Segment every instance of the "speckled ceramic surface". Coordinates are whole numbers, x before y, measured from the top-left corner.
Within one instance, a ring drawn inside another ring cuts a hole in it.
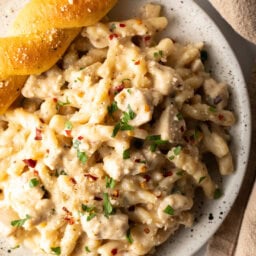
[[[216,26],[206,14],[191,0],[155,0],[154,3],[159,3],[164,6],[164,13],[169,19],[170,23],[163,35],[167,35],[176,40],[182,42],[190,42],[205,41],[210,59],[208,68],[218,80],[226,81],[230,85],[230,89],[232,96],[232,103],[231,108],[235,111],[238,122],[232,129],[232,153],[235,160],[235,167],[236,171],[233,175],[220,179],[218,175],[215,175],[215,179],[220,185],[224,194],[219,200],[209,201],[204,200],[202,196],[198,195],[197,202],[195,207],[196,219],[196,223],[192,229],[181,229],[168,241],[165,244],[158,248],[155,255],[160,256],[187,256],[192,255],[210,238],[220,225],[227,214],[237,195],[245,172],[250,144],[250,112],[247,91],[239,65],[233,53],[225,39]],[[112,11],[110,17],[116,19],[123,19],[135,15],[140,6],[150,1],[147,0],[120,0],[118,5]],[[6,33],[8,25],[11,21],[16,9],[20,7],[25,0],[0,0],[0,18],[1,24],[0,31],[2,35]],[[5,239],[0,239],[0,256],[19,256],[28,255],[32,256],[32,254],[23,248],[12,250],[6,243]]]

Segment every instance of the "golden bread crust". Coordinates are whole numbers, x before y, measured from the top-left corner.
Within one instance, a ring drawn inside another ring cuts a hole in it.
[[[12,36],[7,38],[0,38],[0,114],[2,114],[13,102],[18,96],[22,87],[26,81],[27,75],[34,74],[39,74],[47,70],[57,62],[80,31],[79,27],[91,25],[95,23],[105,16],[108,11],[113,7],[117,0],[31,0],[19,13],[14,23],[10,32]]]
[[[0,80],[6,79],[7,77],[15,75],[24,75],[37,74],[41,73],[45,71],[55,64],[60,58],[73,40],[79,33],[80,29],[69,29],[65,30],[59,29],[53,29],[45,32],[40,33],[14,37],[4,38],[0,38]]]
[[[12,34],[16,35],[21,34],[25,34],[33,32],[44,31],[50,27],[55,28],[72,28],[92,25],[106,15],[109,10],[113,7],[117,0],[31,0],[20,12],[16,20],[13,25],[12,30]]]
[[[1,82],[0,83],[0,114],[4,113],[7,109],[15,100],[20,94],[21,89],[23,86],[27,78],[27,76],[10,76],[5,80]]]

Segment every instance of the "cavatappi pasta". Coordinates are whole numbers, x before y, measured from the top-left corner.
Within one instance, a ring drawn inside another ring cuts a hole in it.
[[[149,4],[144,7],[141,19],[132,19],[120,22],[101,23],[85,28],[59,63],[50,70],[38,76],[30,76],[23,89],[20,105],[0,117],[0,187],[1,191],[0,212],[0,226],[1,234],[12,238],[14,244],[24,244],[40,254],[106,256],[119,255],[129,256],[144,255],[154,253],[154,247],[164,242],[180,225],[191,226],[193,222],[192,209],[195,189],[200,186],[208,198],[216,198],[221,194],[218,186],[214,183],[203,159],[203,155],[209,152],[215,156],[221,175],[233,173],[233,164],[228,144],[229,138],[226,129],[235,123],[234,114],[226,109],[229,96],[226,84],[216,82],[206,71],[201,57],[205,54],[202,43],[182,45],[173,41],[169,38],[165,38],[156,43],[154,37],[157,32],[163,30],[167,25],[167,19],[160,16],[160,6]]]

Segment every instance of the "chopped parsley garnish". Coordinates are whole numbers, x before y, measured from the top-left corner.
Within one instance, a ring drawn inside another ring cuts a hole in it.
[[[86,205],[82,204],[81,206],[82,210],[86,212],[90,212],[95,211],[96,208],[93,206],[90,207]]]
[[[197,140],[199,139],[201,132],[196,128],[194,131],[194,139]]]
[[[87,152],[84,152],[80,151],[79,147],[81,143],[80,141],[76,139],[76,140],[73,141],[73,146],[77,151],[77,156],[81,163],[84,164],[87,162],[88,158],[87,154],[85,153]]]
[[[181,171],[176,172],[176,175],[181,176],[183,176],[186,172],[183,170],[179,170]]]
[[[111,177],[106,176],[105,178],[106,184],[106,188],[110,188],[113,189],[114,188],[116,183],[114,179]]]
[[[116,24],[114,23],[113,22],[110,26],[109,30],[112,32],[116,29]]]
[[[163,51],[161,50],[157,51],[159,52],[154,52],[154,58],[157,59],[163,57]]]
[[[51,247],[51,251],[56,255],[61,255],[61,248],[59,247]]]
[[[123,151],[123,159],[125,160],[130,158],[130,149],[129,148]]]
[[[174,215],[174,209],[169,205],[164,209],[164,213],[168,214],[169,215]]]
[[[105,217],[107,217],[108,219],[109,215],[110,215],[114,213],[114,209],[109,199],[109,195],[106,193],[104,193],[103,196],[103,208]]]
[[[57,102],[56,108],[59,112],[60,107],[66,106],[72,103],[68,100],[68,97],[66,97],[66,102],[58,101]]]
[[[215,107],[211,106],[209,107],[209,111],[214,113],[215,112],[217,111]]]
[[[82,151],[77,150],[77,156],[81,163],[84,164],[87,162],[88,158],[87,154],[84,152],[80,152]]]
[[[72,130],[73,126],[71,122],[70,121],[66,121],[65,124],[65,129],[68,130]]]
[[[91,252],[91,251],[88,246],[85,246],[85,251],[89,253]]]
[[[122,120],[120,120],[124,123],[128,123],[128,121],[132,120],[136,117],[136,113],[132,110],[130,105],[128,105],[128,112],[124,112],[123,115]]]
[[[11,221],[11,225],[14,227],[22,227],[25,223],[25,222],[31,218],[31,216],[27,214],[25,218],[23,219],[15,220]]]
[[[30,180],[29,183],[29,187],[32,188],[33,188],[39,185],[39,183],[40,183],[38,179],[34,178]]]
[[[133,243],[133,239],[131,235],[131,231],[129,228],[126,234],[126,238],[127,240],[131,245]]]
[[[176,146],[178,147],[175,147],[173,151],[176,156],[179,155],[182,149],[182,147],[180,146]]]
[[[76,140],[73,141],[73,146],[75,149],[79,149],[79,145],[81,144],[81,141],[80,141],[76,139]]]
[[[118,110],[117,103],[115,100],[109,107],[108,105],[108,109],[107,107],[109,115],[112,116],[114,112]]]
[[[64,170],[60,170],[60,171],[56,169],[54,175],[55,177],[59,177],[61,175],[67,175],[67,174]]]
[[[121,123],[119,121],[114,127],[113,131],[111,136],[114,137],[116,136],[121,127]]]
[[[125,78],[121,81],[122,83],[127,81],[131,81],[131,79],[127,78]]]
[[[93,219],[96,215],[96,213],[90,213],[90,215],[88,215],[86,220],[89,221]]]
[[[162,140],[160,135],[149,135],[151,136],[147,136],[146,139],[147,140],[151,142],[150,148],[151,152],[155,152],[157,147],[157,146],[162,145],[168,143],[168,141],[166,140]]]
[[[214,199],[219,199],[222,195],[222,193],[220,189],[218,188],[217,188],[214,193]]]
[[[13,250],[20,248],[20,245],[17,245],[11,248]]]
[[[59,175],[67,175],[67,173],[63,170],[61,170]]]
[[[128,105],[128,112],[123,112],[123,116],[120,121],[120,122],[117,123],[114,128],[111,136],[114,137],[116,136],[119,130],[125,131],[132,130],[135,128],[127,123],[129,122],[129,121],[134,119],[136,117],[136,113],[132,110],[130,105]]]
[[[199,184],[203,182],[206,178],[206,176],[202,176],[201,178],[200,176],[199,183]]]
[[[178,113],[176,116],[179,121],[183,120],[184,119],[182,113]]]

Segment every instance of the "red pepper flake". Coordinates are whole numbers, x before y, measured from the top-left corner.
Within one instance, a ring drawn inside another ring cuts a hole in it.
[[[78,140],[82,140],[83,138],[83,136],[79,136],[78,139]]]
[[[43,123],[45,123],[45,121],[41,118],[38,119]]]
[[[181,126],[180,129],[181,132],[183,133],[185,130],[184,126]]]
[[[71,130],[65,130],[66,135],[69,137],[71,137]]]
[[[70,180],[75,186],[77,184],[76,180],[72,177],[71,176]]]
[[[104,199],[100,198],[102,197],[94,196],[94,200],[98,201],[102,201]]]
[[[74,225],[75,221],[74,218],[70,218],[68,222],[70,226],[71,225]]]
[[[114,88],[114,93],[117,94],[115,93],[119,93],[126,87],[122,84],[119,85]]]
[[[118,251],[117,248],[115,248],[111,250],[111,254],[114,255],[116,255]]]
[[[58,99],[57,98],[53,98],[53,100],[56,104],[58,101]]]
[[[143,177],[146,181],[147,182],[151,180],[151,176],[147,174],[143,176]]]
[[[140,60],[137,61],[133,63],[136,65],[139,65],[140,64]]]
[[[219,120],[222,121],[224,120],[224,116],[221,114],[219,114],[218,117]]]
[[[150,230],[147,226],[145,229],[144,227],[144,232],[147,234],[151,233],[150,232]]]
[[[164,173],[164,177],[169,177],[173,175],[173,172],[171,171],[167,171],[169,172]]]
[[[36,128],[36,136],[33,138],[36,140],[42,140],[42,131],[43,130]]]
[[[39,172],[36,170],[33,171],[34,175],[35,176],[39,176]]]
[[[64,218],[65,222],[66,221],[71,225],[73,225],[75,222],[73,217],[72,216],[72,212],[70,212],[65,206],[61,208],[63,209],[62,210],[66,212],[66,216]]]
[[[112,40],[115,38],[118,38],[119,37],[118,34],[112,33],[114,34],[110,34],[109,37],[109,39]]]
[[[63,219],[68,222],[69,225],[74,225],[75,222],[73,217],[67,216]]]
[[[95,181],[99,178],[90,174],[84,174],[85,177],[89,177],[88,178],[93,180],[94,181]]]
[[[151,36],[145,36],[144,39],[144,41],[149,41],[151,38]]]
[[[126,27],[126,25],[122,23],[121,23],[118,25],[122,28]]]
[[[69,214],[71,214],[71,212],[64,206],[63,205],[62,210]]]
[[[34,168],[36,165],[37,161],[32,159],[24,159],[23,162],[28,166],[32,168]]]

